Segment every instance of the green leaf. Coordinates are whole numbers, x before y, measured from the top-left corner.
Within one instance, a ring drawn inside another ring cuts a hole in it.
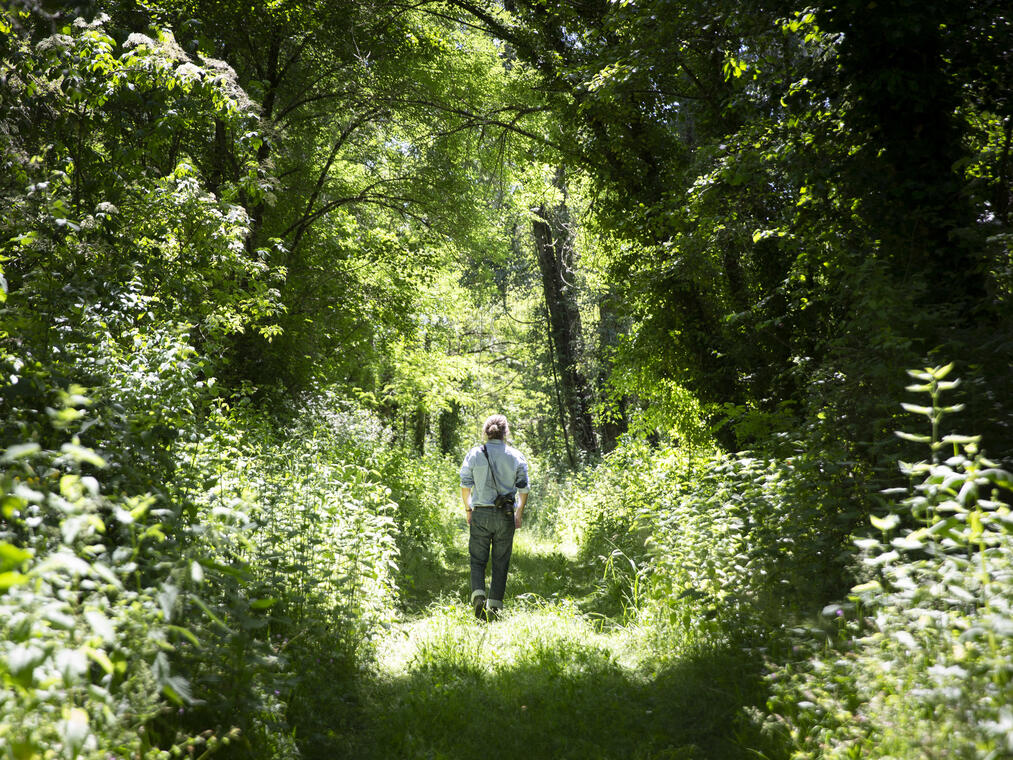
[[[13,495],[5,495],[0,502],[0,511],[5,519],[11,520],[16,512],[20,511],[27,503],[24,499]]]
[[[114,625],[104,613],[98,610],[92,609],[84,611],[84,616],[92,629],[98,637],[107,642],[115,642],[116,636]]]
[[[29,443],[17,444],[6,449],[0,461],[6,464],[31,455],[41,450],[41,446],[37,443]]]
[[[225,623],[223,619],[216,614],[202,599],[195,595],[190,595],[189,599],[195,603],[209,618],[214,623],[224,630],[226,632],[231,634],[235,632]]]
[[[200,642],[197,636],[188,629],[181,626],[173,625],[166,626],[167,630],[174,632],[184,637],[196,648],[200,648]]]
[[[0,542],[0,572],[11,570],[19,566],[32,557],[33,553],[5,542]]]
[[[923,549],[925,545],[922,541],[917,540],[909,536],[900,538],[896,538],[891,541],[891,544],[894,548],[905,551],[911,551]]]
[[[72,443],[66,443],[61,446],[61,451],[78,463],[85,463],[101,469],[105,467],[106,463],[104,459],[91,449]]]
[[[131,509],[129,513],[132,519],[137,520],[144,516],[153,504],[154,502],[154,498],[150,496],[146,496],[140,500],[139,504]]]
[[[950,517],[933,525],[927,529],[927,533],[935,537],[948,538],[962,545],[966,543],[966,537],[963,532],[964,528],[964,524],[955,517]]]
[[[896,514],[889,514],[884,518],[880,518],[874,515],[870,516],[870,520],[875,528],[885,532],[896,528],[900,522],[900,517]]]
[[[1001,469],[995,468],[991,468],[981,471],[981,475],[986,478],[994,485],[999,487],[1013,490],[1013,474]]]
[[[957,496],[957,502],[962,506],[966,508],[972,506],[977,502],[978,492],[978,486],[974,479],[968,479],[963,484]]]
[[[255,610],[260,610],[269,608],[278,602],[278,598],[271,597],[269,598],[259,599],[251,602],[250,607]]]
[[[84,647],[84,651],[86,655],[100,666],[108,675],[112,675],[115,669],[113,664],[109,657],[102,651],[89,647]]]
[[[166,535],[161,529],[162,527],[160,523],[148,527],[138,539],[142,541],[147,538],[153,537],[160,542],[166,541]]]
[[[901,407],[907,411],[918,414],[921,414],[930,417],[934,414],[934,410],[930,407],[921,406],[908,403],[902,403]]]
[[[941,380],[947,376],[951,372],[955,365],[952,362],[944,366],[938,367],[928,370],[935,380]]]
[[[942,442],[946,443],[963,445],[972,444],[980,444],[981,439],[981,435],[973,436],[951,434],[942,437]]]
[[[931,443],[931,437],[927,435],[912,434],[902,431],[895,431],[895,435],[902,439],[914,442],[927,444]]]
[[[162,683],[162,690],[166,697],[176,704],[181,705],[189,704],[193,702],[193,697],[186,679],[180,676],[170,676]]]
[[[76,758],[89,734],[89,715],[81,708],[72,708],[66,720],[61,722],[63,742],[71,758]]]
[[[851,588],[852,593],[861,595],[862,594],[872,593],[882,591],[882,587],[880,583],[874,580],[861,584],[855,586]]]
[[[0,592],[4,592],[15,586],[22,585],[28,582],[29,578],[21,573],[10,571],[0,573]]]

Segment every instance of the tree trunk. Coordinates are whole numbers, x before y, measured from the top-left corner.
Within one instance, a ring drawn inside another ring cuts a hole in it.
[[[455,400],[451,400],[448,409],[441,411],[438,418],[438,425],[440,448],[441,455],[457,454],[461,444],[460,437],[460,426],[462,419],[462,411],[460,403]]]
[[[609,452],[616,448],[619,436],[626,432],[628,425],[626,414],[627,398],[612,399],[608,397],[608,386],[612,357],[612,350],[616,347],[621,329],[620,318],[615,309],[615,300],[612,294],[606,293],[599,299],[598,342],[598,388],[601,399],[606,405],[606,412],[602,417],[599,432],[602,452]]]
[[[587,453],[598,453],[598,447],[590,409],[593,396],[587,379],[577,365],[581,350],[581,323],[572,272],[573,241],[569,223],[569,212],[564,198],[563,202],[553,208],[540,207],[532,224],[532,230],[537,258],[542,277],[545,302],[548,312],[552,346],[559,369],[561,390],[574,441],[578,449]],[[557,176],[557,182],[562,185],[562,178]]]
[[[570,467],[575,468],[576,462],[570,442],[570,437],[567,424],[567,405],[563,401],[558,374],[556,368],[556,352],[554,345],[551,322],[547,308],[545,311],[548,355],[556,398],[561,430],[563,436],[565,449]]]
[[[420,457],[425,456],[425,446],[429,428],[429,415],[420,407],[414,410],[411,414],[410,422],[411,426],[413,448],[416,454]]]

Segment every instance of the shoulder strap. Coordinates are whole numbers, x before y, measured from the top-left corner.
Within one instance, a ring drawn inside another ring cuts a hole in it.
[[[489,472],[492,478],[493,482],[497,495],[501,494],[495,476],[494,469],[491,463],[491,460],[488,455],[486,446],[484,443],[482,446],[482,451],[486,458],[489,465]]]

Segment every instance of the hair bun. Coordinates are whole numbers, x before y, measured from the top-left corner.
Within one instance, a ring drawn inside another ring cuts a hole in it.
[[[498,439],[503,440],[509,435],[509,426],[506,417],[500,414],[496,414],[487,418],[483,426],[483,433],[487,439]]]

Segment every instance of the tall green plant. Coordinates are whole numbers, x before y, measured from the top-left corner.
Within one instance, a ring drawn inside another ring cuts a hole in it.
[[[903,497],[884,515],[871,518],[878,535],[857,540],[865,581],[854,587],[847,603],[829,606],[823,613],[842,622],[831,647],[814,640],[798,642],[811,657],[776,670],[767,726],[791,748],[793,757],[1000,758],[1013,753],[1013,639],[1008,635],[1013,628],[1013,511],[1003,498],[1013,487],[1013,476],[980,453],[978,436],[940,435],[940,421],[961,407],[942,403],[942,394],[956,387],[958,381],[947,381],[952,364],[910,372],[917,381],[908,390],[929,395],[928,405],[905,404],[906,409],[927,419],[931,433],[900,435],[928,446],[929,458],[901,466],[916,483],[892,494]]]
[[[98,453],[81,445],[74,432],[88,402],[77,387],[63,394],[63,407],[51,412],[66,441],[52,450],[31,442],[9,446],[0,457],[0,697],[0,751],[7,757],[29,760],[58,756],[71,759],[106,759],[112,754],[155,760],[180,745],[195,744],[207,750],[219,745],[223,737],[210,732],[199,738],[159,730],[166,713],[192,700],[189,685],[170,664],[169,655],[180,632],[175,578],[187,562],[164,549],[175,519],[149,495],[113,495],[105,483],[106,463]]]
[[[404,531],[426,531],[425,505],[408,483],[401,486],[396,503],[385,478],[395,479],[401,465],[390,445],[390,434],[371,413],[340,405],[336,398],[323,394],[299,404],[278,404],[269,418],[240,399],[233,406],[222,400],[206,424],[206,434],[178,448],[180,486],[186,485],[194,509],[185,541],[196,556],[196,576],[187,577],[182,602],[195,639],[179,644],[181,667],[190,677],[195,695],[219,694],[186,709],[180,721],[185,727],[213,726],[224,732],[236,727],[241,735],[231,751],[240,757],[264,758],[299,752],[308,757],[328,757],[341,742],[341,726],[354,711],[349,699],[359,667],[370,654],[373,637],[394,614],[399,568],[399,547]],[[415,534],[409,544],[422,543],[425,537]]]

